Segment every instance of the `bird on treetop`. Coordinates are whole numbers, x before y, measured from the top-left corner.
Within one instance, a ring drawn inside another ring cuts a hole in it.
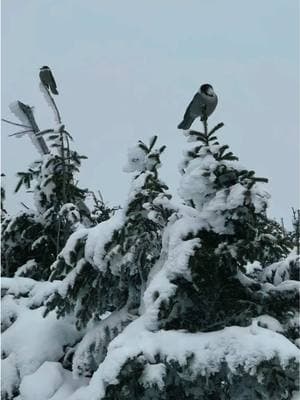
[[[202,85],[190,103],[184,115],[183,121],[178,125],[178,129],[182,129],[185,130],[189,129],[192,124],[197,117],[200,117],[202,121],[206,116],[206,118],[212,114],[216,107],[218,102],[218,98],[214,91],[212,86],[206,83]]]
[[[40,69],[40,74],[39,72],[40,79],[42,83],[48,90],[50,89],[53,95],[58,95],[58,93],[55,80],[51,71],[49,67],[47,66],[42,66]]]

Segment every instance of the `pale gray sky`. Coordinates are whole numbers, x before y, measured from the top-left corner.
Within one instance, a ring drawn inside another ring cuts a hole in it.
[[[53,126],[52,115],[39,91],[38,74],[40,65],[49,65],[54,72],[60,94],[57,99],[65,124],[74,137],[77,150],[89,157],[84,163],[80,177],[81,185],[95,190],[100,189],[109,204],[122,204],[128,192],[130,176],[122,172],[128,148],[138,139],[146,141],[154,134],[159,134],[159,143],[168,145],[163,159],[162,177],[175,193],[180,177],[177,167],[187,143],[181,132],[176,129],[190,100],[202,82],[212,83],[219,97],[219,105],[210,120],[211,124],[223,121],[225,125],[220,134],[221,142],[227,143],[247,168],[256,170],[258,176],[268,177],[270,181],[266,188],[272,195],[270,215],[290,219],[290,206],[298,207],[299,201],[299,0],[285,0],[188,0],[116,1],[88,0],[2,0],[2,116],[15,119],[8,110],[9,103],[17,99],[35,106],[35,113],[41,129]],[[23,192],[17,196],[11,194],[16,184],[15,171],[23,170],[38,156],[27,138],[19,139],[7,138],[14,129],[2,123],[2,170],[6,173],[7,205],[8,211],[17,211],[20,200],[29,203],[30,195]]]

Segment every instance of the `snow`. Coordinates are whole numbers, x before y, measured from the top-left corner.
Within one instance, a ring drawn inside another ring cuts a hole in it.
[[[151,385],[151,386],[155,384],[161,389],[164,387],[164,383],[163,379],[166,373],[166,368],[164,364],[160,363],[158,364],[147,364],[143,372],[142,379],[143,385],[146,387]]]
[[[75,247],[79,240],[85,240],[89,231],[88,229],[84,228],[82,228],[73,233],[69,238],[66,243],[64,247],[58,257],[63,257],[68,265],[73,265],[74,262],[72,262],[71,258],[74,251]]]
[[[16,362],[16,357],[14,353],[11,353],[6,359],[2,360],[1,361],[1,397],[5,398],[5,393],[6,393],[11,397],[18,386],[20,382],[19,374],[17,369]]]
[[[15,353],[16,359],[16,365],[20,374],[21,378],[33,372],[45,361],[53,361],[58,359],[64,354],[63,350],[63,346],[70,343],[74,343],[77,339],[79,335],[71,321],[67,319],[61,320],[57,320],[54,312],[48,314],[46,318],[43,318],[44,307],[32,310],[28,309],[20,303],[17,320],[7,329],[2,333],[2,350],[7,354]]]
[[[44,362],[34,373],[29,375],[25,376],[21,383],[20,387],[20,391],[21,397],[25,400],[39,400],[48,399],[52,397],[57,390],[63,383],[63,379],[62,368],[61,364],[54,362]]]
[[[264,212],[270,195],[263,189],[261,184],[255,183],[250,190],[239,182],[225,188],[217,188],[215,180],[223,178],[221,174],[218,179],[215,171],[220,171],[223,167],[225,171],[225,175],[231,173],[235,175],[244,168],[235,162],[225,160],[219,161],[216,158],[220,149],[220,145],[208,145],[199,149],[195,148],[186,153],[184,162],[180,164],[182,175],[179,188],[179,194],[184,201],[188,204],[192,200],[201,217],[209,222],[211,229],[220,234],[229,234],[233,233],[231,226],[227,221],[228,217],[238,219],[238,214],[235,214],[235,210],[244,205],[246,200],[250,200],[254,207],[256,213]],[[193,153],[197,155],[194,159],[189,153]]]
[[[105,272],[107,266],[105,260],[105,246],[112,238],[113,234],[116,230],[120,229],[124,222],[125,215],[124,214],[124,210],[118,210],[110,219],[103,222],[93,228],[89,229],[85,247],[85,259],[101,271]]]
[[[30,292],[27,304],[28,307],[33,308],[39,307],[44,304],[45,300],[50,297],[53,293],[59,289],[61,285],[61,281],[51,281],[53,282],[46,281],[43,281],[39,282],[34,286]]]
[[[199,239],[184,240],[189,233],[196,233],[202,225],[202,221],[197,218],[195,213],[193,212],[183,218],[182,213],[178,212],[169,219],[168,225],[165,229],[162,240],[162,251],[160,257],[150,273],[148,278],[147,287],[144,294],[143,302],[143,306],[147,310],[152,310],[153,318],[151,322],[149,320],[149,327],[153,328],[156,324],[156,317],[161,303],[168,300],[176,291],[177,286],[170,281],[178,277],[182,277],[189,281],[191,280],[190,271],[188,267],[188,261],[195,251],[201,244]]]
[[[300,283],[299,281],[291,280],[285,280],[276,286],[272,288],[273,287],[268,287],[268,290],[278,291],[280,292],[299,291],[300,289]]]
[[[10,102],[9,107],[10,111],[18,118],[21,123],[28,127],[31,127],[27,118],[23,111],[21,110],[19,106],[18,101],[15,101],[11,103]]]
[[[73,376],[85,375],[85,366],[90,364],[90,358],[93,357],[97,365],[102,362],[106,354],[108,344],[123,328],[125,326],[135,318],[128,313],[126,307],[120,310],[117,310],[110,314],[100,322],[96,322],[93,327],[89,329],[87,333],[79,343],[76,348],[73,358]],[[92,355],[91,352],[91,348],[93,348]]]
[[[22,400],[64,400],[72,394],[78,387],[85,386],[89,381],[85,378],[74,379],[71,372],[63,368],[61,364],[57,362],[52,362],[46,361],[32,374],[25,376],[20,386],[20,393]]]
[[[1,316],[3,333],[2,334],[2,352],[5,359],[3,361],[3,376],[2,393],[11,393],[19,384],[19,379],[23,383],[26,376],[33,374],[45,361],[58,361],[64,354],[64,346],[75,343],[80,338],[81,334],[76,330],[74,320],[70,316],[66,318],[58,320],[54,311],[50,313],[44,319],[43,315],[46,307],[40,307],[44,300],[56,290],[60,283],[56,281],[52,282],[37,282],[33,279],[21,277],[13,278],[2,278],[2,289],[5,293],[2,303],[2,312]]]
[[[296,252],[292,252],[287,258],[283,260],[273,264],[265,268],[262,273],[262,277],[261,278],[263,282],[270,282],[274,284],[276,286],[280,284],[282,282],[286,280],[289,280],[290,276],[290,264],[293,262],[297,262],[298,259],[299,261],[299,256],[294,253]]]
[[[91,379],[89,386],[79,389],[71,396],[69,400],[99,400],[105,397],[105,389],[108,384],[114,384],[118,382],[117,378],[122,366],[128,359],[142,355],[149,364],[154,364],[156,355],[167,362],[176,361],[182,366],[186,366],[189,358],[193,355],[192,362],[189,372],[191,379],[200,374],[206,377],[219,371],[224,361],[232,374],[239,374],[240,367],[247,373],[254,375],[259,364],[265,361],[278,357],[282,367],[286,366],[289,361],[297,359],[300,355],[300,350],[282,335],[257,326],[244,327],[232,326],[216,332],[204,333],[191,333],[176,331],[165,331],[151,332],[143,328],[145,320],[143,316],[132,323],[109,344],[108,354]],[[163,383],[164,369],[159,366],[154,372],[143,375],[145,384],[148,376],[151,382],[154,376],[157,382]]]
[[[77,276],[85,266],[86,262],[82,257],[77,263],[76,265],[63,280],[59,286],[58,287],[58,293],[63,297],[67,296],[66,295],[68,290],[73,287]]]
[[[1,278],[1,291],[7,295],[3,298],[2,302],[6,305],[3,309],[2,318],[5,317],[10,308],[7,306],[6,302],[10,299],[15,306],[17,300],[13,300],[14,298],[17,299],[21,296],[26,296],[26,305],[29,307],[35,307],[41,305],[43,301],[53,293],[60,286],[61,282],[59,281],[52,281],[54,282],[44,281],[38,282],[33,279],[24,277],[16,277],[12,278]]]
[[[10,110],[21,122],[23,124],[27,127],[31,128],[31,125],[23,111],[21,110],[17,101],[10,103],[9,108]],[[30,138],[33,144],[36,148],[42,157],[44,154],[43,150],[42,150],[35,133],[29,131],[28,135]],[[22,129],[24,128],[19,127]]]
[[[290,399],[293,400],[300,400],[300,391],[294,391],[292,395],[294,396]]]
[[[253,319],[253,321],[257,323],[260,326],[264,328],[266,328],[279,333],[285,332],[280,322],[275,318],[268,315],[262,315],[258,317]]]
[[[254,261],[253,263],[248,262],[245,266],[246,273],[250,275],[258,271],[261,271],[263,267],[261,265],[258,261]]]
[[[40,236],[37,240],[36,240],[32,243],[31,248],[33,251],[35,248],[35,247],[40,245],[43,241],[47,241],[47,236],[45,235]],[[34,265],[30,265],[32,266],[29,266],[29,269],[33,267],[34,267]],[[33,261],[35,260],[31,260],[29,261]]]
[[[3,277],[1,280],[1,287],[3,291],[7,292],[7,294],[12,294],[16,296],[23,295],[29,293],[31,289],[35,286],[36,282],[36,281],[30,278],[19,277],[11,278],[7,278]]]
[[[15,274],[16,278],[17,277],[24,275],[38,265],[35,260],[33,259],[30,260],[29,260],[24,264],[18,268]],[[36,244],[42,240],[44,236],[41,236],[40,238],[35,241],[32,245],[32,250]]]
[[[240,271],[238,271],[236,275],[236,278],[241,282],[243,286],[250,286],[254,284],[258,284],[256,283],[258,282],[244,274]]]
[[[133,148],[128,149],[128,159],[127,164],[123,169],[124,172],[141,172],[145,170],[146,169],[146,165],[147,159],[145,151],[138,146],[131,147]]]
[[[65,203],[61,208],[59,212],[59,215],[66,217],[67,220],[73,224],[79,221],[80,221],[80,213],[78,207],[72,203]]]
[[[138,145],[135,146],[131,147],[128,151],[128,158],[127,163],[122,170],[129,173],[134,172],[139,172],[152,171],[153,167],[159,168],[161,163],[157,163],[158,156],[160,154],[158,150],[152,150],[149,154]]]
[[[12,295],[6,295],[1,301],[1,331],[3,331],[9,327],[13,322],[16,319],[18,311],[18,307]]]

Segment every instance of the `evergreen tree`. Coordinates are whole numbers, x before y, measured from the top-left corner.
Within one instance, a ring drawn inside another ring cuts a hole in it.
[[[182,166],[181,195],[187,205],[173,214],[164,232],[163,245],[160,258],[150,274],[147,288],[144,294],[145,308],[141,317],[131,323],[111,344],[107,355],[87,390],[79,390],[74,399],[85,399],[99,389],[99,397],[108,400],[132,397],[142,399],[291,399],[297,387],[298,366],[297,361],[298,349],[292,344],[298,331],[295,314],[299,284],[294,273],[281,278],[281,282],[267,282],[269,271],[278,270],[278,265],[294,265],[295,257],[285,259],[290,251],[290,240],[285,240],[279,226],[268,220],[266,213],[268,195],[259,185],[267,179],[256,177],[254,171],[248,171],[236,163],[237,159],[225,146],[220,145],[215,134],[220,125],[209,132],[204,120],[204,133],[192,131],[186,133],[190,139],[196,139],[200,144],[188,152]],[[259,263],[263,273],[255,277],[246,274],[251,263]],[[113,361],[120,357],[117,368]]]
[[[95,227],[79,231],[71,236],[53,268],[52,279],[64,278],[55,293],[50,296],[47,305],[47,313],[54,308],[59,318],[73,311],[77,320],[76,324],[79,329],[86,327],[88,323],[94,325],[91,333],[78,344],[74,356],[73,366],[77,374],[88,376],[92,374],[106,355],[107,347],[111,340],[116,336],[134,319],[143,311],[143,297],[149,273],[160,255],[162,230],[171,212],[166,206],[169,202],[170,196],[165,193],[167,186],[159,179],[157,170],[160,166],[160,156],[166,146],[154,149],[157,138],[155,135],[150,141],[149,147],[140,140],[139,145],[130,150],[128,164],[124,171],[135,173],[127,205],[110,219],[101,223]],[[107,316],[107,312],[112,313],[102,321],[103,315]]]
[[[259,288],[253,281],[253,285],[244,285],[241,278],[247,264],[259,260],[262,265],[266,266],[283,258],[289,254],[291,242],[286,239],[279,225],[267,218],[266,211],[269,195],[260,187],[259,182],[267,182],[267,179],[256,177],[254,171],[248,171],[237,163],[238,159],[228,149],[228,145],[220,145],[215,132],[223,126],[219,124],[208,133],[206,120],[204,123],[204,133],[193,131],[187,133],[189,140],[200,143],[187,152],[181,165],[182,177],[180,188],[180,193],[184,201],[197,211],[202,221],[195,236],[199,241],[200,247],[189,261],[193,281],[178,287],[179,297],[184,296],[188,298],[194,297],[194,301],[190,302],[185,311],[181,309],[180,316],[171,312],[164,322],[164,327],[197,331],[215,330],[230,325],[244,326],[249,324],[252,317],[259,312],[260,306],[253,298]],[[176,296],[173,303],[179,303]],[[199,312],[195,314],[195,306]]]
[[[38,280],[49,279],[50,267],[56,259],[71,234],[81,225],[88,226],[94,225],[101,220],[108,218],[111,211],[103,206],[96,222],[92,217],[89,208],[83,203],[88,190],[79,188],[76,181],[76,175],[79,171],[82,159],[87,158],[80,155],[70,147],[71,135],[66,130],[55,102],[47,88],[41,85],[41,89],[54,112],[58,124],[56,128],[40,131],[35,121],[31,107],[19,102],[12,104],[11,109],[24,125],[23,126],[32,128],[25,131],[30,133],[32,141],[41,154],[41,159],[33,163],[26,172],[18,172],[19,181],[16,188],[17,192],[23,185],[28,190],[33,188],[34,208],[25,210],[10,218],[5,220],[2,225],[2,269],[5,276],[27,276]],[[22,132],[13,135],[23,136]]]

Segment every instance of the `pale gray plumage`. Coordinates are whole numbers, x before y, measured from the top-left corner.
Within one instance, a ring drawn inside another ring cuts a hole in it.
[[[207,117],[211,115],[215,109],[217,105],[218,99],[211,85],[209,84],[203,84],[195,95],[188,107],[184,115],[183,121],[178,125],[178,129],[185,129],[183,130],[189,129],[192,124],[197,117],[200,117],[203,121],[204,111]]]
[[[58,95],[58,93],[55,80],[51,71],[49,67],[48,66],[44,66],[40,68],[40,74],[39,72],[40,79],[42,83],[48,90],[50,89],[53,95]]]

